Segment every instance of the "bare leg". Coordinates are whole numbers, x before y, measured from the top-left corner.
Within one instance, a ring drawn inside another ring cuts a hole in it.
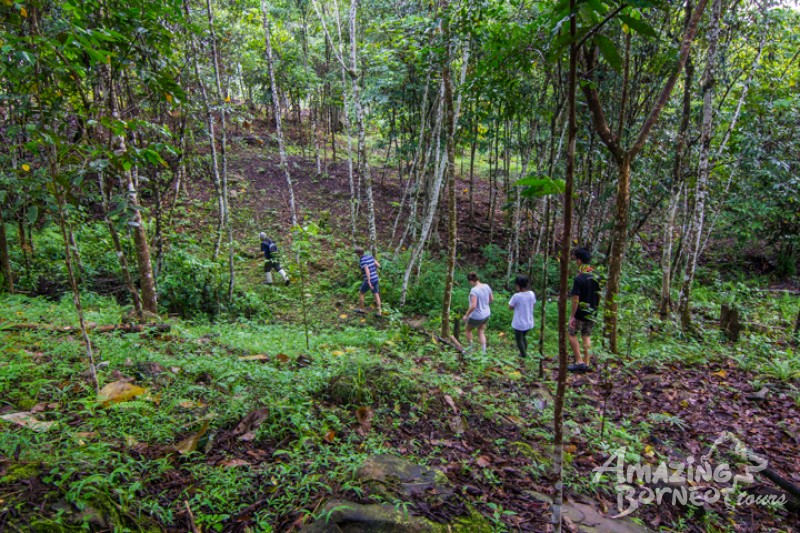
[[[364,310],[365,303],[364,302],[364,294],[363,292],[359,292],[359,308],[360,310]]]
[[[579,343],[576,335],[569,335],[569,340],[575,359],[578,364],[582,362]]]
[[[583,346],[584,358],[583,362],[588,365],[590,364],[590,356],[589,356],[591,345],[591,337],[587,335],[582,337],[583,342]],[[577,344],[577,338],[576,340],[576,346]]]
[[[465,331],[465,335],[468,343],[468,346],[471,346],[473,341],[472,326],[468,323],[467,323]]]
[[[482,325],[478,327],[478,334],[480,343],[484,354],[486,353],[486,347],[487,343],[485,334],[485,330],[486,324],[482,324]]]
[[[382,314],[381,307],[381,301],[380,294],[378,293],[374,293],[374,296],[376,304],[377,310],[377,314],[380,315]]]

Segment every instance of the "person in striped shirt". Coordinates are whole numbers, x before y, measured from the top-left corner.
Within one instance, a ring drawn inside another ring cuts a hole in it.
[[[366,292],[371,291],[374,296],[376,304],[376,314],[382,317],[378,270],[380,265],[371,254],[367,253],[362,247],[356,247],[355,252],[359,259],[359,265],[362,275],[363,282],[360,287],[359,298],[359,308],[357,312],[363,313],[365,304],[363,299]]]

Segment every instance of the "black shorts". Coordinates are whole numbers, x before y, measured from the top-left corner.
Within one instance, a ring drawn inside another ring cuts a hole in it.
[[[364,281],[360,287],[360,293],[364,294],[370,291],[374,294],[379,293],[379,281],[372,282],[372,286],[371,290],[368,281]]]
[[[282,270],[282,268],[280,264],[277,260],[266,260],[264,266],[264,270],[265,272],[269,272],[273,270],[277,272],[281,270]]]

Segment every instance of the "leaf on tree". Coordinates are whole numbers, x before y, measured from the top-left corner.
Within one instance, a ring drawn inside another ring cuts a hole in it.
[[[622,61],[614,43],[607,37],[601,34],[598,34],[593,38],[593,42],[598,46],[601,54],[608,64],[616,71],[621,71],[622,65]]]

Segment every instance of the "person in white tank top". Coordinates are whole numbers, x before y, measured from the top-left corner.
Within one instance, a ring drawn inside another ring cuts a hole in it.
[[[490,315],[490,306],[493,301],[493,294],[489,285],[480,282],[478,275],[474,272],[470,272],[467,277],[468,281],[472,287],[469,297],[469,307],[462,320],[466,323],[466,330],[465,332],[468,343],[468,349],[471,349],[473,337],[472,331],[477,329],[479,341],[484,355],[486,352],[486,343],[485,328]]]

